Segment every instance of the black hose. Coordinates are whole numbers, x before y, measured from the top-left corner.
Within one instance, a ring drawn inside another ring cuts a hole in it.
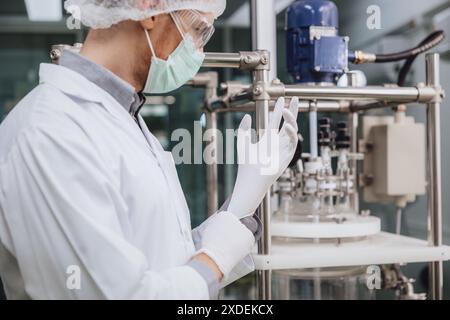
[[[402,67],[399,73],[398,81],[398,85],[400,86],[404,86],[406,79],[407,76],[413,64],[417,58],[419,54],[416,54],[408,59]],[[424,46],[434,39],[435,39],[439,40],[436,42],[432,42],[435,44],[434,46],[438,45],[445,38],[445,34],[444,32],[440,30],[441,31],[436,31],[431,34],[420,43],[418,47]]]
[[[414,57],[409,58],[404,64],[401,69],[399,73],[397,84],[401,87],[405,85],[405,82],[408,74],[414,62],[418,56],[414,56]]]
[[[411,49],[396,53],[388,54],[377,54],[376,57],[375,63],[379,63],[394,62],[404,60],[411,58],[415,58],[419,55],[427,51],[436,46],[445,39],[445,33],[441,30],[433,32],[430,36],[427,37],[428,41],[415,47]]]

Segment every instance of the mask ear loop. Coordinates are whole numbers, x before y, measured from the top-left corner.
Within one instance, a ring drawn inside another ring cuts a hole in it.
[[[151,40],[148,32],[147,29],[144,29],[148,43],[152,54],[154,58],[157,58],[155,52],[154,48],[153,47],[152,42]]]

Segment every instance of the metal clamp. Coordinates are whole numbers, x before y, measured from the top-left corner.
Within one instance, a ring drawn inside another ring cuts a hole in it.
[[[278,79],[274,79],[271,84],[263,81],[259,81],[254,84],[252,91],[253,95],[253,99],[256,101],[267,100],[275,99],[276,98],[285,96],[285,87],[283,83]]]
[[[423,83],[419,83],[416,87],[418,91],[418,97],[417,102],[437,103],[441,103],[442,101],[445,97],[445,90],[439,85],[432,86],[428,86]],[[432,97],[431,99],[430,101],[430,97]]]

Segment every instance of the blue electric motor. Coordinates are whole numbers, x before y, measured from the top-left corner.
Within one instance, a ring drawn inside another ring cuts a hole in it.
[[[288,71],[293,76],[295,83],[312,83],[316,84],[331,83],[336,83],[339,76],[348,71],[348,37],[342,37],[338,36],[338,10],[336,6],[332,1],[322,0],[298,0],[291,5],[287,11],[287,55]]]

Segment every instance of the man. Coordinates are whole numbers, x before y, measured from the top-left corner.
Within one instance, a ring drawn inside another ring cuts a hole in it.
[[[192,233],[189,213],[171,154],[164,151],[138,113],[144,101],[143,93],[165,93],[181,86],[198,72],[204,58],[203,47],[213,33],[212,21],[224,11],[225,0],[68,0],[65,8],[79,8],[82,22],[91,28],[80,54],[65,52],[60,60],[60,65],[42,64],[40,68],[40,84],[21,101],[8,116],[0,128],[0,271],[8,299],[201,299],[216,298],[219,287],[250,272],[253,267],[250,254],[258,232],[258,224],[252,215],[270,186],[280,175],[292,158],[297,142],[297,100],[292,100],[290,110],[284,109],[284,99],[278,102],[271,124],[279,145],[269,151],[276,169],[268,174],[261,174],[261,163],[241,163],[233,195],[227,204]],[[242,147],[248,139],[251,126],[250,116],[246,116],[242,122],[238,143]],[[254,152],[258,145],[250,145],[247,152]],[[279,131],[282,117],[286,121]]]

